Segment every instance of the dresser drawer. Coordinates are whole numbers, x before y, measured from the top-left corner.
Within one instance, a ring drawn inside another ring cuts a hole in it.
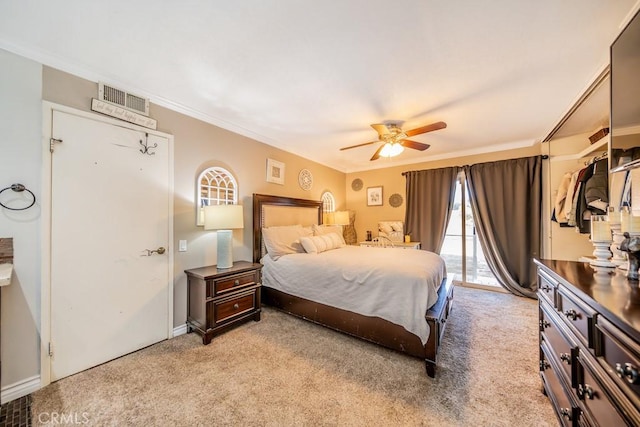
[[[556,307],[556,290],[559,284],[551,277],[542,270],[538,270],[538,294],[548,302],[551,306]]]
[[[227,276],[219,279],[209,280],[208,285],[207,297],[216,297],[254,285],[259,281],[259,271],[248,271],[248,272]]]
[[[632,341],[627,335],[605,319],[599,316],[596,323],[596,332],[599,344],[597,353],[598,359],[605,369],[629,397],[633,399],[638,408],[640,400],[640,346]]]
[[[594,323],[596,312],[579,300],[566,289],[560,286],[557,293],[557,309],[560,313],[560,315],[573,330],[581,341],[590,348],[594,348]]]
[[[253,290],[236,295],[230,298],[223,299],[219,301],[210,302],[209,304],[213,312],[212,318],[216,326],[222,323],[233,319],[246,313],[251,312],[256,308],[256,300],[257,294],[255,288]]]
[[[564,322],[560,319],[553,308],[548,305],[544,300],[540,300],[540,328],[542,341],[546,342],[550,349],[549,357],[555,359],[555,363],[561,368],[566,380],[573,387],[577,386],[575,371],[575,359],[578,351],[577,344],[572,341],[564,330],[563,326]]]
[[[614,402],[604,390],[614,390],[615,388],[608,385],[605,377],[601,374],[596,366],[589,362],[591,356],[579,351],[578,358],[579,384],[576,390],[576,394],[590,416],[594,420],[595,424],[603,426],[621,426],[630,425],[618,410],[615,404],[622,405],[620,401]]]
[[[557,373],[555,364],[551,360],[549,347],[543,343],[541,349],[540,374],[542,378],[545,391],[551,402],[560,421],[563,426],[573,426],[576,419],[579,415],[580,411],[576,405],[572,404],[572,401]]]

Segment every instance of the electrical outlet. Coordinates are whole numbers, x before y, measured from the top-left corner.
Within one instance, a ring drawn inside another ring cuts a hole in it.
[[[179,240],[179,252],[186,252],[187,250],[187,240]]]

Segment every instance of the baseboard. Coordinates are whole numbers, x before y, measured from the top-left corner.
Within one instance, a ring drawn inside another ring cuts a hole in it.
[[[40,375],[34,376],[7,386],[3,387],[0,393],[0,398],[3,404],[27,395],[40,389],[41,387],[41,380]]]
[[[178,337],[176,336],[182,335],[187,333],[187,327],[186,323],[181,325],[173,328],[173,337]]]

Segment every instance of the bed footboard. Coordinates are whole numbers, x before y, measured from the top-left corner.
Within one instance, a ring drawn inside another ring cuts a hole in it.
[[[452,308],[454,287],[452,278],[448,278],[441,286],[438,292],[438,300],[427,312],[425,316],[430,328],[429,339],[425,346],[425,361],[427,374],[431,377],[435,377],[437,361],[437,354],[445,328],[447,319]]]
[[[268,287],[262,287],[262,302],[287,313],[352,336],[425,360],[427,373],[431,377],[435,377],[437,354],[447,317],[451,308],[454,287],[451,279],[445,279],[440,287],[436,304],[426,314],[426,320],[430,327],[430,334],[427,344],[423,345],[419,337],[407,331],[403,327],[377,317],[366,316],[322,304],[302,298],[296,297]]]

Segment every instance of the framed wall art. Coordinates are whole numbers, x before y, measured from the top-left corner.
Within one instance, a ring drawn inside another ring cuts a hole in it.
[[[267,159],[266,181],[282,185],[284,185],[285,169],[285,163],[281,162],[271,159]]]
[[[367,187],[367,206],[383,206],[383,186],[378,186],[376,187]]]

